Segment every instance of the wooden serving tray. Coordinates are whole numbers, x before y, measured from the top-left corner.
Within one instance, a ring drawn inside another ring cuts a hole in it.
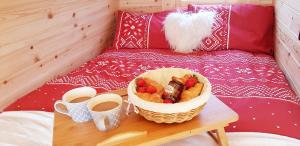
[[[236,113],[217,98],[213,96],[208,100],[207,104],[198,116],[187,122],[171,124],[159,124],[147,120],[138,114],[134,113],[132,108],[128,116],[125,115],[127,103],[123,101],[121,122],[118,128],[105,132],[99,131],[96,127],[93,121],[91,121],[84,123],[76,123],[69,117],[56,112],[55,111],[53,146],[72,145],[88,146],[95,145],[155,145],[164,143],[194,135],[203,132],[207,132],[221,145],[228,145],[227,139],[225,134],[224,127],[230,123],[238,120],[238,114]],[[112,91],[111,92],[121,95],[127,102],[127,92],[124,88],[120,90]]]

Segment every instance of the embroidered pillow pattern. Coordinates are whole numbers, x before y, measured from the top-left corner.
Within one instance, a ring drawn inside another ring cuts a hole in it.
[[[230,20],[230,10],[231,6],[229,5],[190,5],[188,6],[189,8],[188,9],[193,12],[196,13],[200,11],[207,11],[214,12],[216,13],[215,22],[213,26],[213,31],[212,35],[204,39],[197,50],[209,51],[218,50],[227,50],[228,48],[229,29],[228,25]]]
[[[122,47],[123,48],[148,48],[149,36],[149,24],[151,20],[152,16],[152,15],[130,12],[120,12],[119,14],[120,16],[119,23],[117,23],[119,28],[117,28],[117,32],[115,41],[116,41],[114,44],[117,49]]]

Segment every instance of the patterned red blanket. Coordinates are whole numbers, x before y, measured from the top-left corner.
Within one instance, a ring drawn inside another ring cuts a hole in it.
[[[284,75],[276,63],[273,57],[265,54],[255,54],[236,50],[232,50],[208,52],[198,52],[191,54],[181,54],[172,52],[168,50],[152,49],[123,49],[121,50],[107,50],[96,58],[86,63],[77,69],[64,76],[61,76],[47,83],[43,86],[25,96],[6,108],[6,110],[36,110],[53,111],[53,105],[56,100],[60,99],[64,92],[75,87],[82,86],[91,86],[96,88],[100,92],[120,88],[126,88],[129,82],[136,76],[147,70],[164,67],[175,67],[188,68],[202,74],[208,78],[212,84],[213,88],[212,93],[237,112],[240,117],[239,121],[234,123],[227,127],[226,131],[251,131],[272,133],[284,135],[300,139],[300,100],[291,89]]]

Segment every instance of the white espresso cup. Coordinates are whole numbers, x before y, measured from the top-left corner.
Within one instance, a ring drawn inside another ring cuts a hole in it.
[[[95,97],[89,100],[87,106],[90,112],[96,126],[100,131],[105,131],[118,127],[120,123],[120,115],[122,104],[122,98],[120,95],[111,93],[107,93],[109,94],[102,94]],[[114,102],[118,104],[117,106],[111,109],[109,109],[101,111],[94,111],[93,108],[97,105],[105,102]]]
[[[80,102],[72,103],[71,101],[81,97],[93,97],[97,95],[96,90],[90,87],[81,87],[77,88],[70,90],[63,95],[62,100],[59,100],[55,102],[54,107],[57,112],[67,115],[71,117],[73,121],[78,122],[85,122],[91,120],[92,118],[89,112],[87,107],[87,103],[90,99]],[[67,111],[60,108],[59,104],[63,104],[67,109]]]

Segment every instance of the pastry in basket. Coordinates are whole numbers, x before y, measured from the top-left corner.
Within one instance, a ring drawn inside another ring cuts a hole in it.
[[[152,80],[148,78],[138,78],[136,81],[136,85],[137,85],[136,89],[138,97],[139,97],[147,101],[159,103],[161,103],[163,102],[162,97],[161,99],[164,90],[163,86],[158,83],[157,82]]]
[[[173,75],[172,80],[177,80],[184,84],[185,84],[188,79],[192,77],[192,75],[191,74],[188,74],[184,75],[184,76],[180,78],[174,76]]]
[[[137,92],[137,94],[136,92],[137,96],[144,100],[157,103],[162,103],[163,101],[163,99],[162,99],[160,94],[156,93],[152,94],[148,93],[141,93]]]
[[[155,87],[157,93],[163,94],[161,93],[164,91],[164,87],[160,84],[155,81],[148,78],[144,78],[145,82],[146,82],[147,88],[149,91],[149,87],[152,87],[150,86]]]
[[[203,87],[203,83],[196,83],[194,87],[191,87],[187,89],[184,89],[181,95],[181,97],[180,102],[184,102],[192,99],[200,95]]]
[[[194,76],[190,74],[187,74],[180,78],[175,76],[173,76],[171,81],[169,83],[165,88],[160,84],[155,81],[148,78],[140,78],[136,79],[136,85],[137,85],[136,89],[138,97],[142,98],[144,100],[157,103],[169,103],[184,102],[192,99],[200,95],[203,87],[203,83],[199,82],[199,81],[196,76]]]
[[[211,85],[207,78],[196,72],[191,71],[186,69],[176,68],[160,68],[162,69],[151,70],[144,73],[140,75],[135,79],[130,82],[128,88],[128,98],[131,103],[135,106],[138,111],[138,113],[146,119],[158,123],[181,123],[185,121],[191,120],[193,117],[197,116],[204,106],[210,96],[211,92]],[[129,104],[129,110],[131,104]],[[145,75],[147,77],[145,80]],[[161,97],[161,92],[163,93]],[[151,85],[150,87],[147,85]],[[155,80],[160,79],[162,80]]]
[[[185,83],[185,87],[181,94],[181,97],[180,102],[184,102],[192,99],[200,95],[204,84],[200,82],[199,81],[196,76],[189,76],[189,78],[187,79]]]

